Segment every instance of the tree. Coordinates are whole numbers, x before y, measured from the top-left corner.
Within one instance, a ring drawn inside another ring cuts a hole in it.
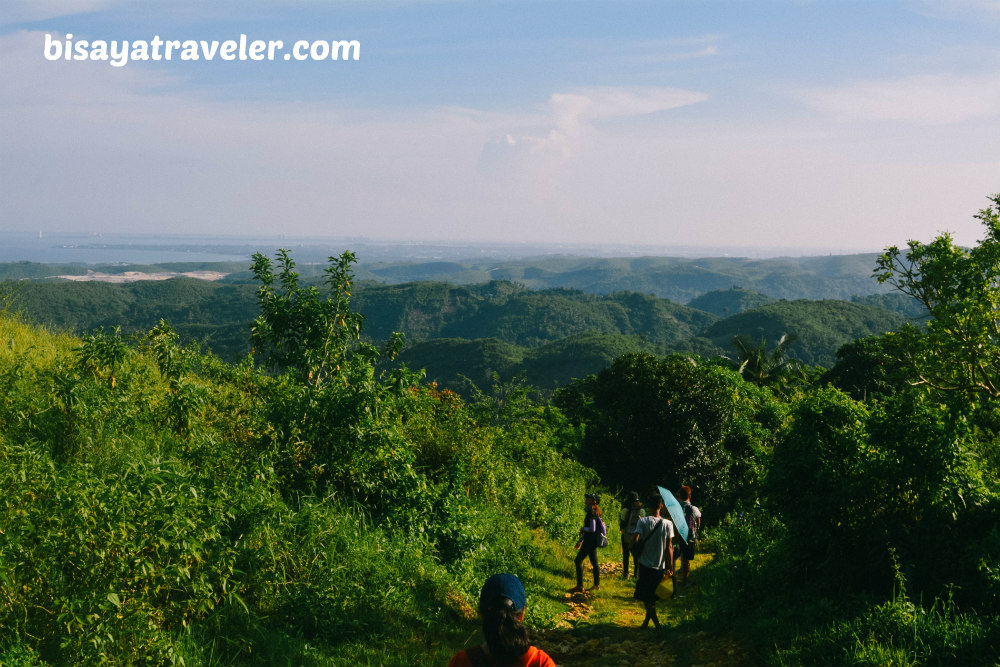
[[[264,398],[270,430],[270,448],[276,456],[275,464],[290,490],[316,492],[330,488],[377,509],[395,507],[404,497],[414,498],[419,483],[413,467],[413,452],[394,427],[398,405],[419,378],[404,367],[385,372],[376,367],[381,356],[392,357],[403,341],[400,335],[393,336],[382,353],[373,346],[360,341],[363,316],[350,308],[353,253],[345,252],[338,258],[331,258],[325,273],[332,295],[326,298],[317,287],[303,287],[286,250],[278,250],[280,271],[275,277],[270,260],[257,252],[252,270],[261,284],[258,294],[262,314],[255,320],[252,333],[257,351],[280,374]]]
[[[847,393],[856,400],[863,401],[875,398],[880,399],[890,396],[909,387],[906,369],[900,366],[896,360],[896,351],[885,336],[869,336],[855,340],[840,347],[836,354],[838,361],[833,367],[822,375],[819,380],[819,384],[831,384]]]
[[[733,338],[731,342],[737,353],[738,372],[748,381],[760,387],[770,387],[780,394],[785,394],[792,384],[804,378],[802,361],[788,357],[788,348],[799,340],[795,334],[783,334],[770,354],[763,339],[758,346],[748,335],[740,334]]]
[[[939,390],[965,392],[1000,398],[1000,270],[1000,194],[990,196],[991,205],[979,211],[974,217],[982,222],[987,234],[975,248],[967,249],[955,245],[950,234],[943,234],[927,244],[910,240],[905,251],[895,246],[889,248],[878,258],[875,273],[877,279],[918,300],[931,316],[924,331],[910,325],[888,336],[898,353],[898,359],[912,371],[915,383],[929,386]]]
[[[279,273],[274,275],[271,260],[260,253],[254,253],[252,272],[261,284],[257,292],[261,313],[253,322],[252,338],[256,351],[264,356],[268,367],[293,373],[301,383],[318,388],[328,379],[339,374],[342,378],[350,358],[359,355],[369,362],[374,362],[380,354],[373,346],[359,342],[364,316],[351,309],[351,285],[353,278],[350,268],[357,257],[347,250],[338,257],[329,257],[330,265],[323,271],[331,294],[325,297],[316,286],[300,286],[294,263],[285,249],[279,249],[277,255]],[[402,345],[402,336],[394,333],[384,353],[393,358]]]
[[[650,490],[655,483],[675,490],[681,483],[691,484],[706,507],[708,516],[721,516],[741,498],[751,496],[767,457],[770,435],[780,420],[780,408],[770,393],[743,380],[734,370],[680,354],[662,358],[647,354],[623,355],[599,374],[559,391],[555,403],[573,420],[584,425],[584,440],[581,450],[581,462],[594,468],[606,483],[638,490]]]

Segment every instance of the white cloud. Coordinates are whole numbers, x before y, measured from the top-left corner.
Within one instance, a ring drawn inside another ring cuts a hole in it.
[[[666,87],[587,87],[564,93],[554,93],[549,100],[549,126],[532,130],[506,131],[485,144],[479,164],[482,171],[514,170],[537,177],[537,168],[552,167],[577,154],[587,136],[595,131],[594,121],[621,119],[652,114],[698,103],[709,99],[705,93]],[[536,164],[526,163],[528,159],[536,160]]]
[[[814,109],[845,119],[857,119],[869,121],[897,121],[926,125],[944,125],[1000,116],[1000,75],[976,76],[921,75],[888,80],[860,82],[837,88],[799,90],[796,96]]]

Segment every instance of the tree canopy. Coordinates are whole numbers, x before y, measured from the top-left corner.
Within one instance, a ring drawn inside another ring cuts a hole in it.
[[[917,382],[940,390],[972,392],[995,398],[1000,396],[1000,223],[1000,193],[990,198],[991,204],[974,215],[983,225],[986,235],[975,248],[967,249],[956,245],[950,234],[942,234],[929,243],[910,240],[905,250],[892,246],[877,259],[876,279],[918,300],[931,316],[925,330],[910,325],[891,337],[900,352],[899,359],[913,371]]]

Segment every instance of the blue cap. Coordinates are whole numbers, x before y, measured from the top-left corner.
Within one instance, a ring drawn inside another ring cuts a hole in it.
[[[483,609],[489,609],[498,605],[502,598],[509,599],[513,604],[514,610],[519,611],[526,607],[526,597],[524,588],[518,577],[509,573],[500,573],[492,576],[486,580],[481,591],[479,606]]]

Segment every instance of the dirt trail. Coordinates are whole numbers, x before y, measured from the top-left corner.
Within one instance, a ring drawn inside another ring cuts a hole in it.
[[[711,561],[711,554],[699,554],[695,559],[688,584],[678,586],[675,598],[657,603],[658,613],[662,626],[660,630],[639,628],[645,614],[641,604],[633,599],[634,579],[623,580],[621,563],[601,563],[601,590],[582,594],[565,593],[566,611],[556,629],[533,632],[535,643],[548,652],[560,667],[570,667],[583,665],[614,666],[700,665],[718,667],[754,664],[753,660],[744,647],[722,629],[713,631],[705,624],[701,590],[702,568]],[[613,557],[612,549],[606,549],[602,556]],[[591,580],[587,571],[585,581]]]

